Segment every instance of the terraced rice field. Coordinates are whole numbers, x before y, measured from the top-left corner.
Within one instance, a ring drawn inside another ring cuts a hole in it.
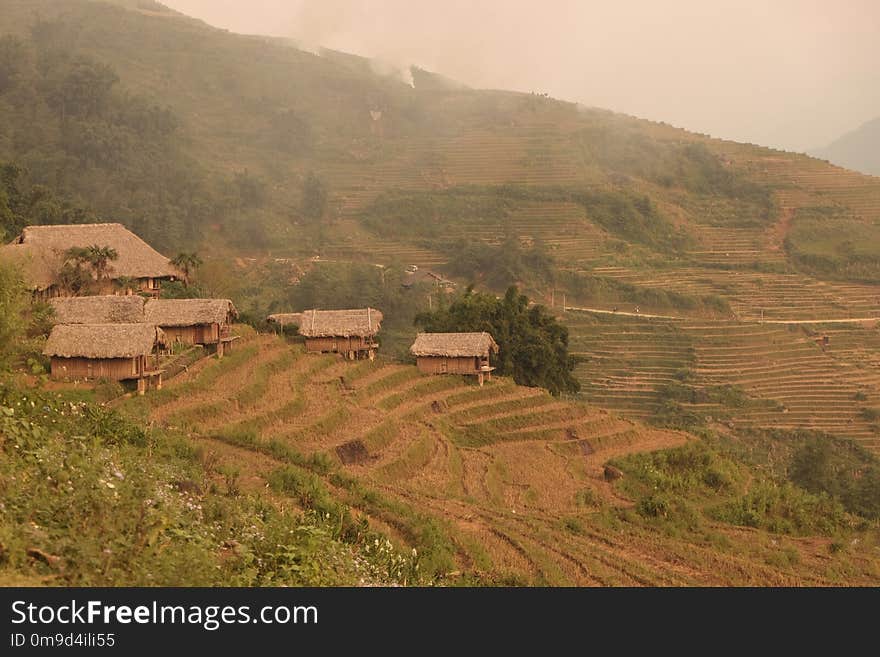
[[[698,242],[697,246],[688,251],[687,255],[697,263],[704,266],[745,267],[751,267],[758,263],[766,264],[784,262],[785,254],[782,250],[770,248],[770,236],[765,228],[741,228],[718,226],[693,225],[687,232]]]
[[[289,453],[301,454],[297,468],[313,454],[324,454],[358,482],[362,492],[353,497],[325,468],[316,468],[330,490],[379,528],[404,544],[413,537],[412,519],[422,513],[434,518],[454,546],[456,562],[466,571],[547,584],[608,585],[763,584],[826,583],[820,569],[785,573],[767,564],[760,549],[720,551],[638,525],[604,522],[604,509],[629,506],[602,477],[605,460],[636,451],[660,449],[684,444],[690,436],[679,432],[653,429],[589,405],[552,398],[541,390],[516,386],[507,379],[495,379],[482,388],[457,377],[423,377],[414,367],[379,361],[351,363],[328,356],[310,356],[279,338],[260,336],[242,340],[237,360],[214,361],[170,381],[162,394],[147,397],[153,421],[183,432],[224,467],[236,468],[246,489],[261,495],[271,471],[289,464]],[[808,565],[824,547],[794,538]],[[368,502],[377,495],[388,501],[379,507]],[[718,529],[735,536],[740,529]]]
[[[582,385],[582,395],[590,403],[622,413],[629,417],[646,418],[651,416],[661,401],[657,391],[658,387],[676,381],[676,373],[692,366],[695,358],[694,348],[688,336],[671,323],[661,321],[655,322],[634,318],[626,319],[614,317],[570,312],[564,318],[570,332],[570,352],[581,360],[575,372]]]
[[[768,273],[744,270],[716,270],[686,267],[663,270],[655,269],[635,270],[617,266],[603,266],[590,269],[593,273],[650,289],[669,290],[689,295],[716,295],[727,299],[737,319],[742,321],[828,319],[880,317],[880,289],[875,285],[852,283],[831,283],[800,274]]]
[[[727,409],[734,426],[745,427],[818,430],[854,439],[875,451],[880,451],[880,427],[862,411],[880,406],[880,331],[875,327],[837,324],[800,326],[718,321],[667,321],[567,313],[573,351],[585,359],[576,372],[583,386],[582,396],[591,403],[613,409],[628,417],[649,418],[662,402],[661,386],[679,380],[701,389],[717,386],[738,386],[752,402],[745,408]],[[722,410],[706,403],[697,409],[710,416]],[[828,345],[823,344],[822,336],[829,336]]]

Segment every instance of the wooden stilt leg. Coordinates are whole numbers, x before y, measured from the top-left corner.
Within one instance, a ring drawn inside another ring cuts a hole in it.
[[[139,378],[137,385],[137,391],[139,396],[143,396],[145,394],[146,386],[146,382],[144,378]]]

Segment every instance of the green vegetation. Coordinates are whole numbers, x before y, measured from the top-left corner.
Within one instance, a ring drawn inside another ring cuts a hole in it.
[[[583,206],[588,219],[620,238],[666,253],[677,253],[689,243],[689,238],[658,212],[650,197],[625,188],[614,189],[570,188],[556,186],[534,187],[505,185],[494,187],[462,186],[435,192],[386,192],[361,214],[365,226],[380,235],[424,240],[429,238],[433,244],[445,244],[444,249],[453,252],[459,241],[447,236],[466,232],[469,225],[500,225],[502,230],[519,205],[529,202],[559,203],[570,202]]]
[[[778,534],[835,536],[849,532],[861,523],[876,521],[880,514],[878,487],[880,483],[880,464],[876,458],[850,441],[797,432],[761,432],[737,441],[717,438],[710,434],[681,448],[631,456],[614,462],[627,474],[620,487],[636,499],[639,513],[648,518],[664,518],[675,524],[685,519],[687,525],[699,526],[705,519],[758,528]]]
[[[498,245],[476,243],[471,240],[462,239],[449,245],[449,260],[446,267],[450,274],[463,278],[473,283],[478,281],[486,284],[492,289],[504,289],[512,285],[525,282],[542,285],[553,281],[556,275],[553,259],[549,255],[541,242],[524,248],[518,238],[510,234]]]
[[[827,494],[838,500],[850,512],[872,520],[880,519],[880,463],[876,457],[854,443],[828,437],[810,437],[792,455],[790,477],[797,485],[815,494]]]
[[[217,485],[207,456],[176,437],[147,432],[115,414],[84,403],[73,403],[8,387],[0,388],[0,450],[0,486],[4,502],[0,516],[0,579],[70,585],[325,585],[407,581],[410,571],[388,569],[388,562],[407,564],[407,559],[389,547],[381,555],[371,547],[376,535],[339,519],[348,517],[343,507],[298,515],[282,512],[260,500],[239,494],[234,485]]]
[[[820,206],[798,209],[785,243],[786,248],[793,261],[803,269],[815,275],[828,278],[839,278],[877,283],[880,278],[880,224],[865,221],[851,216],[844,208]]]
[[[726,299],[717,295],[691,295],[666,289],[650,287],[642,287],[610,278],[583,272],[561,271],[556,280],[560,288],[565,289],[572,304],[581,303],[589,305],[601,305],[611,303],[625,303],[658,311],[673,311],[693,313],[718,314],[722,316],[729,316],[731,309]]]
[[[568,330],[551,316],[542,305],[529,305],[529,299],[511,287],[501,300],[492,295],[468,291],[445,308],[417,315],[416,324],[428,332],[489,332],[499,346],[499,354],[494,360],[498,375],[510,375],[519,385],[545,387],[551,394],[574,393],[579,390],[579,384],[572,374],[576,362],[568,353]]]

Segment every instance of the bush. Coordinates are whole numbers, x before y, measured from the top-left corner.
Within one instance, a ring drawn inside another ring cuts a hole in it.
[[[720,506],[712,511],[713,517],[723,521],[785,534],[803,534],[818,533],[830,535],[850,526],[850,522],[842,505],[825,493],[815,495],[786,482],[780,484],[772,481],[761,481],[744,496],[734,501]]]

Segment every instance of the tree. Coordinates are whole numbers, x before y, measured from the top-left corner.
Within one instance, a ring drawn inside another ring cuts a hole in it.
[[[98,281],[108,278],[109,263],[118,259],[118,252],[110,246],[104,246],[92,245],[85,248],[86,259],[92,268]]]
[[[28,54],[24,44],[20,39],[10,35],[0,37],[0,94],[14,87],[22,75],[27,63],[27,58]]]
[[[203,264],[203,262],[195,252],[181,252],[174,257],[170,263],[182,271],[184,274],[184,286],[188,287],[191,272]]]
[[[511,375],[518,384],[543,387],[554,395],[577,392],[581,387],[572,374],[576,361],[568,352],[568,330],[549,314],[544,306],[530,304],[529,299],[514,287],[510,287],[504,297],[499,299],[490,294],[476,293],[470,288],[447,308],[417,315],[415,324],[430,332],[465,332],[488,331],[500,346],[496,364],[497,372],[502,375]]]
[[[58,63],[44,78],[43,84],[46,100],[50,107],[57,112],[62,121],[71,116],[82,117],[93,117],[105,113],[112,88],[119,80],[115,72],[107,65],[85,57],[78,57],[70,61]]]
[[[15,270],[10,266],[0,263],[0,367],[7,367],[18,351],[23,333],[24,324],[23,315],[27,306],[27,297],[25,288]]]
[[[328,195],[327,191],[322,182],[314,172],[309,172],[303,183],[301,209],[302,214],[307,218],[316,220],[322,218],[326,210]]]
[[[109,263],[118,259],[118,251],[108,246],[91,245],[86,247],[71,247],[65,253],[65,260],[59,273],[59,282],[62,287],[75,294],[79,294],[87,289],[92,279],[99,282],[109,277]]]

